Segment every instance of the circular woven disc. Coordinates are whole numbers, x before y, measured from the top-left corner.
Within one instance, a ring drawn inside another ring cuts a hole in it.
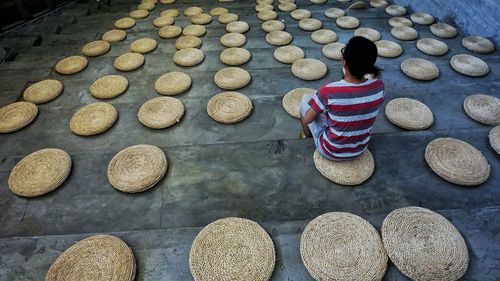
[[[249,72],[241,68],[235,67],[228,67],[220,70],[215,74],[214,79],[215,84],[219,87],[226,90],[234,90],[242,88],[248,85],[251,80],[251,76]]]
[[[341,9],[337,8],[330,8],[326,10],[325,11],[324,13],[327,18],[330,18],[335,19],[346,15],[345,11]]]
[[[178,26],[164,26],[166,27],[162,27],[159,31],[159,36],[164,39],[176,38],[177,37],[182,34],[182,28]]]
[[[354,36],[361,36],[366,38],[373,42],[379,41],[381,39],[381,35],[380,34],[377,30],[369,28],[359,28],[354,31]]]
[[[282,3],[278,5],[278,9],[281,11],[288,12],[290,12],[297,9],[297,5],[293,3]]]
[[[283,22],[275,20],[271,20],[264,22],[261,26],[261,28],[267,33],[275,31],[283,31],[285,28],[285,26]]]
[[[151,52],[156,49],[158,45],[156,40],[149,38],[143,38],[136,40],[131,44],[130,49],[132,52],[137,53],[145,54]]]
[[[56,64],[55,69],[58,73],[68,75],[75,74],[83,70],[87,67],[88,63],[88,61],[85,57],[79,56],[71,56],[66,58],[62,59]]]
[[[126,38],[127,34],[125,31],[121,30],[110,30],[103,34],[102,39],[103,40],[109,42],[118,42],[122,41]]]
[[[95,281],[116,280],[122,280],[127,281],[134,280],[136,271],[135,259],[132,251],[127,244],[117,237],[106,235],[97,235],[82,240],[72,246],[60,255],[51,266],[45,278],[45,281],[76,280],[91,280]]]
[[[203,62],[203,61],[205,57],[204,52],[200,50],[195,48],[185,48],[187,49],[182,49],[176,52],[173,57],[173,61],[178,65],[187,67],[197,65]]]
[[[70,172],[72,163],[70,155],[64,151],[59,149],[43,149],[32,153],[20,160],[11,171],[8,181],[9,189],[16,195],[27,197],[37,197],[48,193],[56,189],[64,183]]]
[[[136,22],[134,19],[127,17],[128,18],[123,18],[116,21],[115,22],[114,24],[115,28],[120,29],[129,29],[135,26]]]
[[[176,40],[176,41],[175,45],[177,50],[188,48],[200,48],[202,43],[202,41],[200,38],[193,36],[183,36]]]
[[[128,79],[120,75],[106,75],[96,80],[90,87],[90,91],[92,96],[99,99],[110,99],[119,96],[124,93],[127,89],[129,84]]]
[[[496,98],[497,97],[481,94],[475,94],[467,97],[464,102],[463,107],[468,116],[480,123],[487,125],[500,125],[500,99]]]
[[[314,31],[320,29],[322,26],[322,22],[319,20],[312,18],[307,18],[299,21],[299,26],[302,30],[309,31]]]
[[[142,54],[136,53],[127,53],[122,55],[115,59],[114,63],[114,67],[118,70],[123,71],[132,71],[139,68],[140,67],[144,64],[145,60],[144,56]]]
[[[441,56],[447,53],[449,49],[448,46],[444,43],[438,40],[431,38],[425,38],[418,40],[416,45],[419,50],[428,55]]]
[[[218,17],[218,19],[219,23],[223,24],[227,24],[233,22],[238,21],[239,18],[237,14],[231,13],[227,13]]]
[[[390,4],[387,1],[383,0],[371,0],[370,2],[370,6],[371,6],[375,8],[383,8],[388,6]]]
[[[314,31],[311,35],[311,39],[315,42],[319,44],[327,44],[335,42],[337,39],[337,35],[334,31],[325,29],[319,29],[321,30]]]
[[[285,31],[271,31],[273,32],[269,32],[266,36],[266,42],[272,45],[277,46],[283,46],[289,44],[293,39],[292,35],[289,33]]]
[[[198,14],[191,17],[191,22],[194,24],[204,25],[208,24],[212,22],[212,17],[211,15],[202,13],[203,14]]]
[[[195,281],[215,281],[228,280],[251,281],[266,281],[270,279],[274,269],[276,259],[274,246],[273,242],[265,230],[255,222],[246,219],[236,218],[224,218],[211,223],[204,228],[197,236],[194,240],[190,251],[189,260],[190,270]]]
[[[162,129],[167,128],[175,124],[180,122],[184,114],[185,110],[183,103],[179,100],[175,98],[171,97],[158,97],[148,101],[142,105],[138,113],[138,118],[141,123],[145,126],[154,129]]]
[[[155,19],[154,18],[153,25],[156,27],[160,28],[162,27],[169,26],[175,23],[175,21],[174,17],[166,15],[162,16],[161,16]]]
[[[385,114],[389,121],[401,128],[409,130],[423,130],[429,128],[433,124],[434,120],[433,114],[431,110],[424,104],[416,100],[407,98],[397,98],[392,100],[386,105],[385,110]]]
[[[226,30],[227,32],[232,33],[246,33],[250,28],[248,23],[243,21],[236,21],[228,24],[227,23]]]
[[[129,17],[135,19],[140,19],[145,18],[149,16],[149,14],[148,10],[144,10],[138,9],[137,10],[133,10],[133,11],[129,13]]]
[[[70,128],[72,132],[78,135],[83,136],[89,136],[96,135],[102,133],[106,131],[113,126],[116,121],[118,117],[118,113],[114,106],[108,103],[101,102],[97,102],[85,106],[78,110],[73,116],[70,121]]]
[[[456,37],[458,33],[456,29],[452,26],[448,24],[444,23],[435,23],[430,26],[430,31],[435,35],[442,38],[451,38]]]
[[[262,21],[267,21],[276,19],[278,16],[276,12],[275,11],[266,10],[259,12],[257,15],[258,19],[260,19]]]
[[[449,138],[439,138],[430,142],[427,146],[425,152],[425,159],[430,167],[437,175],[450,182],[458,185],[467,186],[476,186],[481,184],[487,180],[490,174],[490,166],[488,162],[481,152],[466,142],[457,139]]]
[[[156,80],[155,85],[155,89],[159,94],[171,96],[172,95],[177,95],[185,92],[191,87],[192,81],[191,77],[187,73],[172,71],[174,72],[169,72],[163,75]]]
[[[116,189],[128,193],[133,193],[142,192],[151,188],[159,182],[164,176],[167,170],[168,164],[167,158],[162,150],[155,146],[151,145],[135,145],[124,149],[117,153],[112,159],[109,164],[107,173],[109,182]]]
[[[229,10],[223,7],[218,7],[211,9],[209,13],[210,15],[215,16],[219,16],[224,14],[229,13]]]
[[[492,41],[486,38],[478,36],[467,36],[469,37],[465,37],[462,41],[462,45],[466,48],[474,52],[479,53],[490,53],[494,51],[495,50],[495,46]]]
[[[272,4],[262,3],[263,4],[259,4],[255,6],[255,11],[260,12],[266,10],[274,10],[274,6]]]
[[[226,47],[239,47],[243,46],[246,42],[246,40],[247,40],[245,35],[238,33],[228,33],[224,35],[220,38],[220,40],[221,44]]]
[[[375,43],[378,51],[378,55],[382,57],[392,58],[397,57],[401,55],[403,51],[402,47],[397,43],[392,41],[386,40],[381,40],[376,42]]]
[[[360,23],[358,19],[354,17],[350,16],[341,16],[336,19],[336,24],[340,27],[346,29],[353,29],[358,27]]]
[[[137,9],[150,11],[154,9],[155,8],[155,4],[151,2],[143,2],[137,6]]]
[[[209,101],[207,107],[207,112],[210,117],[218,122],[225,124],[231,124],[239,122],[247,118],[251,114],[253,106],[251,100],[246,96],[240,93],[236,92],[223,92],[212,97]]]
[[[169,9],[162,11],[160,14],[160,16],[169,16],[174,17],[174,18],[179,16],[179,11],[176,9]]]
[[[318,216],[307,225],[302,234],[300,244],[300,251],[302,260],[306,268],[312,277],[316,280],[355,280],[378,281],[382,280],[387,268],[388,257],[383,247],[382,241],[377,231],[369,222],[358,216],[349,213],[337,212],[333,212]]]
[[[389,25],[392,27],[400,27],[404,26],[411,27],[413,26],[413,22],[410,20],[406,18],[402,17],[393,17],[389,19]]]
[[[301,59],[294,62],[291,69],[293,74],[297,77],[304,80],[316,80],[321,78],[325,76],[328,70],[326,65],[322,62],[318,60],[314,59]]]
[[[291,12],[291,17],[296,20],[302,20],[308,18],[310,18],[312,14],[311,13],[309,10],[303,9],[297,9]]]
[[[241,48],[227,48],[221,52],[220,57],[221,62],[227,65],[234,66],[236,66],[244,64],[248,62],[251,58],[251,53],[247,49]]]
[[[47,79],[36,83],[28,87],[23,93],[23,99],[28,102],[36,104],[41,104],[49,102],[53,100],[59,96],[62,92],[64,87],[61,81],[51,79]]]
[[[407,13],[407,9],[401,6],[397,5],[389,5],[391,6],[387,6],[385,10],[386,10],[386,13],[392,16],[397,16],[399,17],[404,15]]]
[[[450,64],[454,70],[460,73],[468,76],[477,77],[483,76],[489,73],[489,67],[487,63],[480,59],[474,56],[466,54],[461,54],[453,56],[450,60]]]
[[[185,27],[182,32],[183,35],[186,36],[191,36],[200,37],[205,35],[206,33],[206,29],[204,26],[200,25],[192,25]]]
[[[407,207],[392,211],[383,221],[382,230],[382,237],[385,248],[391,260],[401,272],[413,280],[435,280],[452,281],[459,280],[467,270],[469,259],[467,247],[463,238],[457,229],[447,219],[436,213],[430,210],[418,207]]]
[[[305,52],[300,48],[296,46],[288,45],[290,46],[284,46],[277,48],[274,52],[274,58],[279,61],[286,64],[292,64],[297,60],[305,58]]]
[[[82,49],[82,53],[86,56],[93,57],[102,55],[106,53],[110,50],[111,46],[110,45],[107,41],[101,40],[96,40],[85,45]]]
[[[259,4],[273,4],[274,2],[274,0],[257,0],[256,3]]]
[[[199,7],[190,7],[186,9],[185,8],[184,14],[185,16],[190,17],[194,16],[195,15],[203,13],[203,9]]]
[[[38,109],[36,105],[30,102],[16,102],[0,108],[0,133],[8,133],[20,130],[28,125],[33,122],[36,117],[38,113]]]
[[[433,80],[439,76],[439,70],[437,66],[433,63],[427,60],[419,58],[411,58],[404,60],[401,64],[401,69],[405,74],[414,79],[421,80]]]
[[[399,26],[401,27],[395,27],[391,29],[391,35],[396,38],[400,40],[408,41],[417,39],[418,35],[417,31],[411,27],[403,26]]]
[[[489,140],[490,144],[492,147],[496,152],[496,153],[500,155],[500,125],[495,127],[490,131],[489,136]]]
[[[325,177],[331,181],[338,184],[352,186],[361,184],[371,177],[375,168],[375,163],[372,155],[368,149],[358,157],[352,160],[342,161],[331,161],[325,158],[316,150],[314,153],[314,163],[318,171]]]
[[[342,48],[346,47],[346,44],[338,42],[334,43],[331,43],[326,45],[322,48],[322,52],[324,56],[331,59],[340,60],[342,59],[342,54],[341,52]]]
[[[424,25],[430,25],[435,21],[434,17],[430,14],[426,13],[415,13],[410,16],[411,20],[417,24]]]
[[[289,92],[283,97],[282,104],[287,113],[291,115],[292,117],[300,119],[300,107],[303,96],[308,95],[312,95],[316,93],[316,90],[311,88],[298,88],[294,89]]]

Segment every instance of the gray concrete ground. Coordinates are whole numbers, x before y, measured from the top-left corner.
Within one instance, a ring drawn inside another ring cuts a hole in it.
[[[275,242],[278,257],[273,280],[311,280],[301,262],[298,247],[301,233],[308,221],[321,214],[333,211],[348,211],[366,218],[379,229],[384,216],[397,207],[422,206],[441,213],[457,226],[467,242],[471,264],[463,280],[499,280],[500,184],[499,156],[490,146],[487,138],[490,127],[479,124],[468,117],[462,109],[463,100],[470,94],[483,93],[499,97],[500,52],[478,56],[489,64],[491,72],[483,78],[470,78],[454,72],[449,65],[449,57],[459,53],[471,53],[460,45],[462,33],[455,39],[440,39],[450,46],[450,53],[438,58],[423,55],[415,47],[415,42],[401,42],[390,36],[389,16],[381,9],[347,12],[361,20],[361,26],[379,29],[383,38],[399,42],[404,48],[404,55],[394,59],[379,58],[387,91],[387,101],[399,97],[410,97],[428,104],[435,116],[435,124],[427,131],[409,132],[395,127],[381,114],[376,124],[370,147],[376,162],[375,174],[359,187],[342,187],[328,181],[317,172],[312,161],[314,146],[311,140],[297,140],[301,124],[286,113],[281,105],[282,96],[295,87],[318,87],[326,82],[341,79],[340,62],[327,59],[321,53],[322,46],[311,41],[309,32],[302,31],[288,13],[278,12],[295,38],[292,44],[303,47],[308,58],[319,58],[329,66],[328,75],[318,81],[303,82],[291,75],[290,66],[273,60],[274,47],[267,44],[254,10],[254,1],[248,0],[224,4],[214,1],[178,0],[174,7],[181,10],[197,4],[207,10],[223,4],[251,25],[245,47],[253,53],[253,59],[243,67],[253,75],[251,84],[239,91],[251,97],[255,109],[248,119],[236,125],[221,125],[207,116],[206,107],[208,100],[221,91],[213,82],[213,74],[225,66],[217,59],[222,47],[218,38],[225,33],[224,27],[215,20],[207,28],[202,47],[207,59],[198,66],[187,68],[176,66],[172,61],[175,39],[160,39],[151,21],[168,5],[158,4],[148,18],[139,20],[124,42],[114,43],[110,52],[98,58],[89,58],[89,68],[76,75],[62,77],[51,69],[61,57],[80,53],[80,48],[111,28],[114,20],[126,16],[138,3],[122,0],[96,11],[94,3],[82,1],[3,38],[0,45],[18,53],[14,60],[0,64],[0,106],[19,100],[25,86],[48,77],[59,79],[65,84],[64,93],[53,102],[39,106],[40,112],[35,122],[21,131],[0,136],[0,280],[42,280],[48,268],[57,256],[74,242],[94,233],[115,233],[131,246],[138,258],[138,280],[191,280],[187,260],[191,242],[202,227],[216,219],[232,216],[246,217],[263,224]],[[146,56],[146,65],[135,71],[123,74],[130,80],[130,87],[124,95],[110,101],[119,111],[119,121],[107,133],[94,137],[78,137],[69,131],[69,120],[77,109],[96,100],[89,94],[89,85],[102,75],[118,73],[112,66],[113,59],[127,51],[131,42],[143,36],[158,40],[159,48]],[[424,160],[424,148],[434,138],[447,136],[458,138],[470,143],[483,153],[492,167],[490,179],[478,188],[464,188],[446,182],[431,171]],[[15,196],[7,189],[7,179],[12,168],[22,157],[36,150],[48,147],[63,148],[71,154],[74,165],[69,179],[57,190],[41,198],[28,199]],[[169,160],[169,169],[165,178],[154,188],[141,194],[124,194],[110,187],[106,175],[107,164],[117,152],[128,146],[143,143],[156,145],[164,150]],[[184,71],[193,77],[193,87],[179,97],[186,105],[186,114],[181,123],[169,129],[156,131],[143,127],[137,120],[137,111],[145,101],[158,96],[152,86],[159,75],[172,70]],[[398,70],[400,62],[409,57],[421,57],[434,61],[440,69],[441,77],[431,82],[414,81]],[[352,30],[342,30],[322,14],[327,7],[348,7],[332,0],[327,4],[315,5],[306,0],[297,0],[299,7],[308,9],[329,28],[337,32],[340,42],[346,42],[352,35]],[[385,280],[408,280],[391,264]],[[434,37],[426,26],[416,26],[421,38]],[[182,15],[175,21],[178,26],[188,26],[189,20]]]

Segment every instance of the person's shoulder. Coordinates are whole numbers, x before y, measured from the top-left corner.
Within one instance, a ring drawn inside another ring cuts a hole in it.
[[[320,91],[328,91],[330,92],[336,88],[339,87],[347,86],[348,85],[345,81],[341,80],[339,81],[331,82],[323,84],[320,88]]]

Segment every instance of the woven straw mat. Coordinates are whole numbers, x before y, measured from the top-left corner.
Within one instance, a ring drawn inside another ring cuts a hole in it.
[[[182,28],[178,26],[164,26],[166,27],[162,27],[159,31],[159,36],[164,39],[168,39],[175,38],[182,34]]]
[[[241,68],[235,67],[228,67],[220,70],[215,74],[214,79],[215,84],[219,87],[226,90],[234,90],[242,88],[248,85],[251,80],[251,76],[249,72]]]
[[[186,27],[182,30],[182,34],[185,36],[191,36],[200,37],[205,35],[206,33],[206,29],[204,26],[200,25],[191,25]]]
[[[221,62],[227,65],[232,66],[236,66],[241,65],[246,63],[250,60],[252,55],[251,54],[247,49],[241,48],[227,48],[221,52],[220,57]]]
[[[435,20],[433,16],[431,14],[419,12],[420,13],[415,13],[410,16],[412,17],[410,17],[413,22],[420,25],[431,25]]]
[[[456,37],[458,33],[456,29],[452,26],[448,24],[444,23],[435,23],[430,26],[430,31],[435,35],[442,38],[451,38]]]
[[[83,70],[87,67],[88,63],[88,61],[85,57],[79,56],[71,56],[60,60],[55,66],[55,71],[61,74],[68,75],[75,74]]]
[[[392,16],[396,16],[398,17],[403,16],[407,13],[407,9],[401,6],[397,5],[389,5],[391,6],[387,6],[385,10],[387,14],[391,15]]]
[[[489,140],[490,144],[492,147],[496,152],[496,153],[500,155],[500,125],[495,127],[490,131],[489,136]]]
[[[106,75],[96,80],[90,87],[90,92],[93,97],[100,99],[110,99],[119,96],[125,92],[128,88],[129,84],[128,79],[120,75]]]
[[[118,70],[123,71],[132,71],[137,69],[143,65],[145,61],[144,55],[137,53],[127,53],[122,55],[115,59],[114,63],[114,67]]]
[[[480,59],[474,56],[466,54],[459,54],[453,56],[450,60],[450,64],[454,70],[464,75],[475,77],[480,77],[485,75],[489,73],[489,67],[487,63]]]
[[[331,161],[325,158],[316,150],[313,157],[314,163],[318,171],[325,177],[331,181],[340,185],[345,185],[349,186],[358,185],[370,178],[374,171],[375,167],[375,163],[372,155],[368,149],[358,157],[352,160],[344,161]]]
[[[294,62],[291,69],[294,76],[304,80],[317,80],[325,76],[328,70],[326,64],[318,60],[314,59],[301,59]]]
[[[185,111],[185,107],[181,101],[175,98],[171,97],[158,97],[148,101],[141,106],[138,113],[138,118],[141,123],[145,126],[154,129],[162,129],[167,128],[177,123],[179,123],[183,116]]]
[[[287,113],[291,115],[292,117],[300,119],[300,113],[301,101],[304,95],[305,96],[311,96],[316,93],[316,90],[311,88],[297,88],[290,91],[283,97],[282,104]]]
[[[342,58],[342,54],[341,52],[342,48],[346,47],[346,44],[338,42],[334,43],[331,43],[326,45],[322,48],[322,52],[324,56],[330,59],[339,60],[343,59]]]
[[[110,30],[103,34],[102,39],[103,40],[109,42],[118,42],[122,41],[127,37],[127,33],[125,31],[121,30]]]
[[[36,104],[41,104],[49,102],[55,99],[62,93],[64,87],[61,81],[51,79],[47,79],[36,83],[28,87],[23,93],[23,99],[28,102]]]
[[[280,62],[287,64],[292,64],[297,60],[305,58],[305,52],[300,48],[296,46],[288,45],[290,46],[284,46],[277,48],[274,52],[274,58]]]
[[[385,110],[385,114],[389,121],[401,128],[409,130],[423,130],[429,128],[433,124],[434,120],[433,114],[431,110],[424,104],[416,100],[407,98],[396,98],[387,103]]]
[[[236,92],[224,92],[219,94],[212,97],[209,101],[207,107],[207,112],[209,116],[218,122],[225,124],[230,124],[239,122],[243,120],[249,116],[252,110],[253,106],[251,100],[246,96],[240,93]]]
[[[228,33],[224,35],[220,38],[220,40],[221,44],[226,47],[239,47],[243,46],[246,42],[247,40],[245,35],[238,33]]]
[[[466,48],[474,52],[479,53],[490,53],[494,51],[495,50],[495,46],[493,42],[486,38],[478,36],[467,36],[469,37],[465,37],[462,41],[462,45]]]
[[[265,32],[269,33],[275,31],[283,31],[285,28],[285,26],[283,22],[275,20],[270,20],[268,21],[264,21],[266,22],[262,23],[261,27]]]
[[[403,61],[400,66],[402,71],[411,78],[419,80],[433,80],[439,76],[439,70],[437,66],[433,63],[427,60],[419,58],[411,58]]]
[[[401,55],[403,51],[402,47],[397,43],[392,41],[386,40],[381,40],[376,42],[375,43],[378,51],[378,55],[382,57],[392,58],[397,57]]]
[[[85,56],[92,57],[103,55],[109,51],[111,47],[109,42],[102,40],[97,40],[87,44],[82,48],[82,52]]]
[[[0,133],[9,133],[17,131],[25,127],[34,121],[38,113],[38,109],[36,105],[30,102],[16,102],[0,108]]]
[[[379,41],[381,39],[381,35],[380,34],[377,30],[370,28],[359,28],[354,31],[354,36],[361,36],[366,38],[373,42]]]
[[[195,48],[185,48],[187,49],[182,49],[176,52],[173,57],[173,61],[178,65],[187,67],[197,65],[203,62],[203,61],[205,57],[204,52],[200,50]]]
[[[478,122],[487,125],[500,125],[500,99],[493,96],[481,94],[475,94],[467,97],[464,101],[463,107],[467,115]]]
[[[169,72],[161,76],[156,80],[154,88],[159,94],[164,95],[172,96],[173,95],[177,95],[185,92],[191,87],[192,81],[191,77],[187,73],[172,71],[174,72]]]
[[[293,37],[291,34],[285,31],[271,31],[273,32],[269,32],[266,36],[266,42],[272,45],[277,46],[282,46],[287,45],[292,41]]]
[[[418,40],[416,45],[418,50],[426,54],[436,56],[441,56],[447,53],[449,49],[447,45],[443,42],[432,38],[425,38]]]
[[[115,123],[118,117],[118,113],[114,106],[108,103],[101,102],[97,102],[85,106],[78,110],[73,116],[70,121],[70,128],[72,132],[78,135],[83,136],[90,136],[99,134],[104,132],[111,128]]]
[[[226,25],[226,31],[230,33],[246,33],[250,28],[248,23],[243,21],[234,21],[236,22],[232,22]]]
[[[325,29],[315,30],[311,35],[311,39],[315,42],[319,44],[327,44],[335,42],[337,39],[337,35],[334,31]]]
[[[116,21],[115,22],[114,24],[115,28],[120,29],[129,29],[135,26],[136,22],[134,19],[127,17],[125,18],[123,18]]]

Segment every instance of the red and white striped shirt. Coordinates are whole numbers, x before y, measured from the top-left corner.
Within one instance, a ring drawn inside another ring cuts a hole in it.
[[[327,114],[327,127],[320,137],[319,144],[324,152],[333,159],[349,159],[360,155],[367,149],[370,138],[372,128],[378,114],[380,107],[384,100],[384,85],[382,81],[377,79],[371,79],[359,84],[355,84],[347,82],[343,80],[328,84],[322,86],[309,102],[312,109],[321,114]]]

